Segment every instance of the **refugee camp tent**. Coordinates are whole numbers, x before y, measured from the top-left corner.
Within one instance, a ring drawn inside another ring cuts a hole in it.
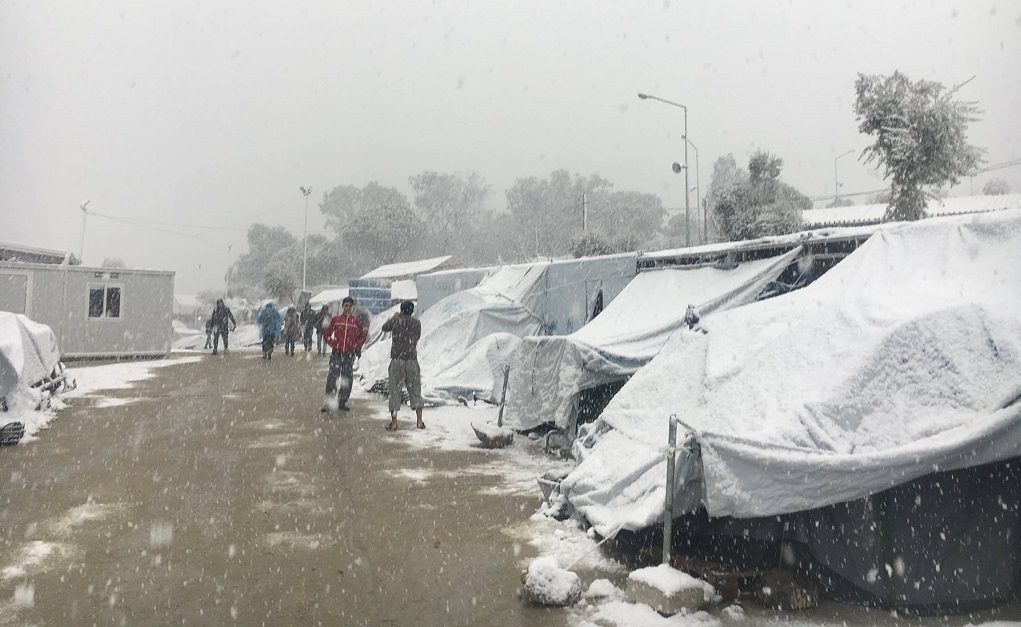
[[[500,267],[485,267],[447,270],[427,273],[416,277],[416,283],[418,300],[417,305],[418,310],[423,313],[442,299],[457,292],[475,287],[484,279],[496,271]]]
[[[343,299],[347,297],[349,293],[348,288],[329,288],[321,291],[314,295],[309,301],[313,308],[318,311],[324,305],[328,306],[331,315],[337,315],[341,310],[341,306]]]
[[[611,301],[636,274],[637,254],[624,254],[561,261],[543,262],[503,267],[474,288],[452,294],[421,314],[422,336],[417,347],[422,373],[424,394],[437,403],[455,399],[459,396],[473,393],[485,400],[496,400],[500,390],[493,390],[492,375],[508,362],[517,344],[504,336],[489,341],[483,346],[473,346],[493,334],[508,334],[516,338],[547,333],[558,328],[572,329],[583,326],[592,316],[592,305],[598,300]],[[387,337],[363,353],[360,368],[366,387],[378,389],[387,377],[390,343]]]
[[[517,359],[512,365],[507,410],[507,425],[516,429],[528,429],[548,422],[570,432],[576,424],[579,392],[604,384],[625,380],[652,359],[672,334],[685,327],[683,320],[687,304],[694,304],[702,317],[752,302],[794,261],[801,249],[797,247],[785,254],[720,268],[710,266],[687,269],[665,269],[642,272],[590,323],[570,335],[524,338]]]
[[[887,604],[925,606],[1003,598],[1016,591],[1021,527],[1021,292],[1021,211],[933,219],[883,228],[840,264],[805,289],[715,316],[710,334],[678,333],[612,400],[597,422],[585,428],[573,450],[580,463],[560,486],[572,506],[604,535],[654,525],[663,514],[666,464],[663,454],[671,414],[681,420],[687,439],[678,454],[679,476],[672,485],[676,516],[700,511],[715,520],[759,521],[756,533],[775,541],[793,542],[814,560],[820,573],[840,579],[868,598]]]

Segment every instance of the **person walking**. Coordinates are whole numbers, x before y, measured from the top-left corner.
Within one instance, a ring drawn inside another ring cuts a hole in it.
[[[323,305],[319,312],[316,314],[315,323],[317,350],[319,355],[325,354],[325,347],[327,346],[324,341],[324,329],[331,317],[328,305]]]
[[[411,301],[403,301],[400,306],[400,310],[382,325],[382,331],[391,333],[391,359],[388,372],[388,403],[392,421],[386,428],[392,431],[398,428],[398,414],[402,401],[402,388],[406,386],[409,397],[409,404],[416,412],[416,427],[424,430],[423,413],[423,402],[421,396],[421,372],[417,357],[417,343],[421,335],[421,322],[413,317],[414,305]]]
[[[210,318],[214,332],[212,348],[212,355],[218,354],[218,347],[220,336],[223,340],[223,347],[224,353],[228,353],[228,334],[236,329],[236,321],[229,307],[227,307],[222,299],[217,299],[214,309]]]
[[[205,325],[206,339],[204,349],[212,348],[212,342],[213,326],[212,317],[206,319]]]
[[[345,297],[342,302],[342,313],[331,319],[324,332],[324,340],[332,349],[326,385],[324,403],[320,411],[327,412],[331,410],[333,394],[337,394],[337,408],[344,411],[350,410],[347,405],[353,385],[353,367],[355,356],[360,350],[365,341],[367,333],[362,323],[352,312],[354,301],[351,297]],[[338,390],[338,377],[340,385]]]
[[[283,328],[283,336],[285,347],[285,354],[293,356],[295,345],[301,333],[301,329],[300,318],[294,306],[289,306],[284,317]]]
[[[263,359],[271,360],[273,349],[282,326],[282,317],[276,308],[274,303],[270,302],[265,305],[259,313],[257,317],[257,322],[262,340],[262,345]]]
[[[310,302],[306,302],[300,316],[300,320],[303,331],[303,344],[306,352],[310,352],[312,345],[312,339],[315,327],[316,312],[313,311]]]

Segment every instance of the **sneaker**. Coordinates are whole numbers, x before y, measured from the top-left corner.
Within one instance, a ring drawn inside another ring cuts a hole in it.
[[[215,350],[213,350],[212,353],[212,355],[216,355],[219,353]]]
[[[320,412],[325,413],[329,413],[330,409],[329,405],[324,403],[320,408]]]
[[[340,404],[338,407],[339,410],[344,411],[350,411],[350,408],[345,404]]]

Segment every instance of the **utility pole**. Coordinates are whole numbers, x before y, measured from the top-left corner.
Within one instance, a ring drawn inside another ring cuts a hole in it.
[[[80,207],[82,214],[82,224],[80,240],[79,255],[79,264],[83,264],[83,257],[86,223],[87,213],[88,215],[87,206],[90,201],[86,200]]]

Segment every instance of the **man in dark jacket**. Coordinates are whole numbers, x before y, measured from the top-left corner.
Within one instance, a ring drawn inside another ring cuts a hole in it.
[[[325,391],[326,397],[320,411],[325,412],[330,411],[334,392],[338,394],[337,408],[344,411],[349,410],[347,403],[351,393],[355,355],[361,348],[365,341],[367,333],[361,322],[352,312],[354,302],[352,298],[347,297],[342,300],[342,313],[332,318],[324,332],[324,340],[332,349]],[[336,387],[340,378],[340,389]]]
[[[382,331],[391,333],[391,360],[388,372],[388,403],[392,422],[387,426],[387,430],[396,430],[398,426],[397,416],[402,400],[402,387],[406,386],[409,394],[409,403],[416,413],[416,428],[425,429],[423,419],[423,401],[421,395],[421,374],[417,356],[417,342],[421,335],[421,322],[413,317],[414,305],[411,301],[401,302],[400,311],[383,324]]]
[[[310,302],[307,301],[300,315],[300,321],[303,331],[303,342],[306,353],[310,351],[312,346],[312,340],[315,327],[315,322],[317,315],[313,310]]]
[[[324,329],[331,318],[328,305],[323,305],[318,313],[316,314],[314,323],[316,335],[317,349],[318,354],[321,355],[325,354],[325,347],[327,346],[324,341]]]
[[[214,309],[210,318],[214,331],[212,355],[217,355],[219,339],[222,335],[223,341],[224,353],[228,352],[228,333],[236,329],[236,321],[231,311],[225,304],[223,299],[217,299]]]

